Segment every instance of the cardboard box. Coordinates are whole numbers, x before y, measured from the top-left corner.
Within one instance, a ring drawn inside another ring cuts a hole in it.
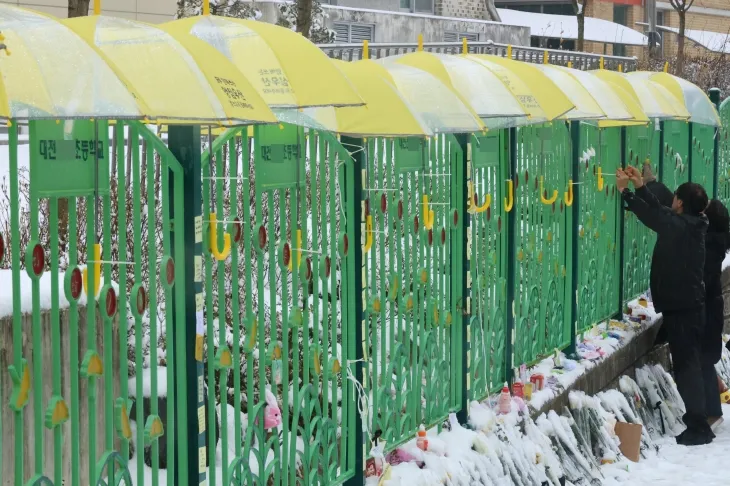
[[[638,462],[640,458],[640,449],[643,425],[635,424],[617,422],[615,426],[615,432],[621,442],[619,447],[622,453],[630,460],[634,462]]]

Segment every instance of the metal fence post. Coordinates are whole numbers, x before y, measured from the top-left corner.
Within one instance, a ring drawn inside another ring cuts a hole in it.
[[[619,206],[619,262],[618,283],[619,281],[618,298],[618,310],[617,315],[622,316],[624,309],[624,289],[625,267],[625,213],[624,206],[621,194],[617,194],[617,203]],[[626,167],[627,135],[627,130],[625,126],[621,128],[620,142],[621,146],[620,151],[621,158],[620,165],[621,169]]]
[[[342,137],[342,145],[348,148],[352,154],[353,164],[345,164],[346,189],[344,195],[347,214],[347,224],[352,224],[354,240],[351,244],[354,248],[352,255],[352,274],[348,273],[348,278],[352,278],[352,287],[354,295],[348,296],[347,301],[353,312],[349,314],[354,316],[354,335],[354,342],[342,344],[349,347],[354,358],[353,369],[354,378],[365,387],[363,379],[363,371],[364,319],[364,285],[363,274],[365,270],[362,245],[363,203],[362,193],[363,185],[363,172],[367,159],[367,153],[364,149],[366,145],[364,140],[350,137]],[[365,483],[364,472],[364,447],[363,418],[360,413],[359,407],[355,405],[355,415],[354,426],[351,432],[354,436],[354,442],[348,453],[352,455],[352,461],[348,460],[348,464],[353,464],[353,476],[344,483],[347,486],[361,486]]]
[[[713,172],[713,180],[712,197],[717,199],[718,195],[719,162],[719,138],[720,140],[719,128],[716,128],[714,140]],[[721,91],[717,88],[711,88],[709,91],[709,97],[719,112],[721,100]]]
[[[515,284],[515,239],[516,219],[514,215],[517,211],[515,197],[511,211],[504,215],[507,219],[507,296],[507,329],[505,335],[506,342],[505,347],[506,373],[505,372],[507,382],[511,382],[513,377],[514,370],[513,355],[515,324],[514,306]],[[510,128],[508,132],[509,134],[509,157],[506,162],[508,164],[508,178],[512,180],[515,176],[516,168],[517,146],[517,128]]]
[[[569,227],[572,241],[570,283],[570,302],[571,344],[568,350],[569,353],[575,353],[576,349],[578,311],[579,251],[580,201],[580,190],[573,190],[573,197],[570,214],[571,218]],[[570,124],[571,141],[572,177],[573,184],[579,182],[580,172],[579,165],[580,153],[580,122],[573,120]]]
[[[180,126],[170,125],[168,131],[168,147],[183,168],[183,191],[185,195],[183,207],[176,207],[172,199],[169,205],[171,222],[173,231],[182,231],[184,235],[185,259],[181,262],[176,262],[178,270],[185,273],[184,312],[181,316],[173,299],[173,307],[175,313],[173,331],[176,354],[173,358],[175,370],[177,377],[173,386],[175,394],[168,394],[168,399],[174,399],[177,412],[174,430],[174,438],[176,446],[175,475],[174,485],[197,485],[206,483],[206,468],[198,466],[206,463],[206,454],[211,455],[210,462],[215,462],[215,451],[207,453],[205,447],[205,421],[198,421],[199,411],[204,408],[202,348],[203,336],[203,318],[202,271],[196,271],[196,259],[202,268],[201,258],[203,250],[201,151],[200,126]],[[172,186],[168,194],[175,194]],[[168,431],[174,427],[167,424]]]
[[[454,234],[455,244],[451,248],[458,248],[457,260],[462,264],[453,266],[454,269],[458,268],[462,270],[455,275],[461,281],[457,283],[460,293],[455,295],[456,299],[461,297],[461,320],[462,324],[461,335],[460,374],[460,407],[457,413],[457,417],[460,423],[466,423],[468,418],[469,388],[468,390],[469,363],[468,359],[469,343],[470,306],[468,304],[467,272],[469,271],[469,261],[467,257],[467,235],[469,224],[469,216],[467,210],[467,200],[464,196],[467,192],[467,179],[469,159],[468,152],[468,140],[471,135],[459,134],[456,138],[462,151],[462,157],[457,166],[452,168],[456,174],[455,183],[461,185],[461,191],[456,192],[461,196],[456,202],[458,213],[461,217],[461,224]]]

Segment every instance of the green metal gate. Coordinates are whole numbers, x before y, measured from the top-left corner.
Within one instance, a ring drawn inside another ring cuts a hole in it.
[[[598,128],[593,125],[582,123],[580,127],[580,143],[578,167],[579,180],[574,182],[578,183],[579,199],[578,254],[578,302],[577,331],[582,332],[594,325],[615,315],[619,310],[619,274],[620,256],[619,195],[616,190],[614,175],[621,162],[621,128]]]
[[[715,175],[715,139],[716,127],[693,123],[690,124],[691,144],[690,180],[703,186],[706,190],[709,196],[712,197]]]
[[[730,98],[724,100],[720,106],[719,112],[723,125],[719,130],[718,135],[717,173],[718,181],[718,191],[717,196],[726,206],[730,204],[730,128]]]
[[[462,197],[459,181],[463,181],[462,149],[455,137],[442,135],[429,139],[374,139],[366,142],[367,164],[363,178],[364,212],[366,225],[364,247],[365,349],[366,371],[365,389],[371,400],[365,426],[371,439],[378,431],[390,446],[413,437],[421,424],[428,426],[438,424],[459,405],[460,387],[461,325],[462,292],[460,288],[461,259],[457,241],[464,216],[457,210]]]
[[[515,265],[513,313],[515,317],[513,336],[514,347],[512,367],[530,363],[558,348],[563,348],[571,343],[569,289],[567,282],[568,268],[572,253],[571,229],[573,216],[566,209],[565,199],[568,192],[571,161],[571,140],[569,131],[564,123],[519,128],[517,132],[516,156],[513,160],[514,200],[513,216],[515,220],[514,249]]]
[[[162,141],[143,124],[116,122],[112,138],[106,121],[31,121],[28,151],[30,167],[19,156],[17,125],[10,128],[10,251],[8,256],[12,273],[13,326],[5,342],[12,360],[0,364],[10,371],[11,382],[0,380],[3,404],[2,427],[15,441],[2,443],[2,484],[151,484],[157,484],[161,463],[171,470],[176,461],[186,461],[187,433],[186,410],[169,397],[165,411],[157,405],[174,386],[183,362],[175,359],[175,350],[185,342],[185,333],[174,333],[173,302],[182,302],[182,272],[175,270],[175,261],[183,258],[181,235],[171,232],[170,205],[182,204],[181,168]],[[160,444],[171,429],[180,434],[162,454]],[[172,474],[167,476],[167,485],[176,484]],[[26,310],[23,301],[33,302]],[[131,398],[136,397],[136,410]]]
[[[202,162],[204,217],[203,231],[209,243],[203,256],[206,351],[205,363],[208,389],[207,437],[210,449],[220,448],[223,467],[209,469],[209,484],[338,484],[354,474],[353,444],[356,397],[345,373],[355,353],[352,276],[352,256],[357,247],[348,218],[345,195],[352,192],[352,179],[345,178],[345,165],[352,165],[352,157],[332,135],[283,125],[255,127],[252,138],[245,129],[231,129],[213,141],[213,161],[205,151]],[[268,416],[281,403],[282,427],[269,429]],[[220,438],[214,433],[217,417],[220,421]]]
[[[508,231],[507,216],[514,203],[511,182],[507,182],[509,163],[509,131],[498,131],[493,134],[471,136],[467,196],[469,230],[467,234],[468,241],[470,310],[469,340],[470,398],[474,400],[481,399],[503,385],[507,376],[507,314],[508,310],[507,287],[507,237]]]
[[[690,176],[688,168],[690,151],[690,147],[689,124],[684,121],[664,121],[662,127],[664,141],[661,172],[660,173],[662,182],[666,184],[667,187],[675,189],[683,183],[689,181]]]

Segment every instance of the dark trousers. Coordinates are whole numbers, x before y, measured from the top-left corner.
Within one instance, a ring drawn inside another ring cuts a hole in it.
[[[679,392],[685,404],[686,412],[683,418],[685,424],[689,430],[703,431],[710,430],[707,421],[705,389],[701,362],[703,329],[705,325],[705,311],[704,306],[693,310],[674,312],[663,312],[663,324],[669,344],[676,384]]]
[[[702,358],[703,380],[705,388],[706,404],[706,412],[709,417],[718,417],[722,416],[722,409],[716,371],[714,365],[721,359],[724,304],[722,296],[708,298],[706,306],[706,323],[702,340]]]

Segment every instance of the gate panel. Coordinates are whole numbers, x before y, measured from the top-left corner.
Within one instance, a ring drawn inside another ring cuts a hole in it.
[[[167,181],[179,182],[180,167],[159,139],[143,125],[117,123],[112,138],[106,122],[79,121],[30,123],[30,145],[22,147],[20,158],[16,126],[11,127],[9,140],[10,160],[9,208],[0,204],[0,213],[10,214],[2,233],[10,236],[10,251],[0,263],[12,276],[7,295],[12,301],[12,331],[3,342],[7,348],[0,366],[9,369],[12,380],[0,380],[0,400],[9,407],[2,409],[2,444],[3,485],[48,482],[71,485],[94,484],[104,481],[120,484],[145,483],[144,477],[151,472],[156,485],[160,465],[172,467],[173,447],[162,453],[158,443],[165,441],[166,420],[177,419],[171,399],[167,412],[157,409],[158,399],[166,397],[166,382],[175,383],[173,369],[158,366],[159,360],[173,360],[174,342],[162,343],[173,322],[165,318],[165,306],[183,275],[175,275],[169,227],[163,208],[169,205]],[[175,191],[175,203],[179,203],[181,194]]]
[[[475,135],[471,136],[468,201],[469,215],[468,245],[471,323],[469,337],[470,399],[478,400],[495,391],[506,381],[507,297],[507,225],[505,204],[513,204],[508,200],[506,179],[509,160],[508,131],[496,131],[486,135]]]
[[[727,207],[730,203],[730,130],[727,128],[730,127],[730,98],[724,100],[720,107],[719,113],[722,121],[723,126],[718,129],[719,145],[718,164],[719,166],[717,171],[718,179],[718,197]]]
[[[453,219],[458,206],[457,169],[462,160],[461,148],[452,136],[439,136],[430,139],[370,140],[367,144],[368,163],[364,180],[365,214],[366,228],[364,245],[366,317],[365,358],[367,362],[366,390],[371,394],[369,422],[365,424],[370,436],[379,430],[388,444],[394,444],[414,436],[420,424],[433,425],[443,420],[454,407],[460,371],[451,358],[465,351],[455,347],[458,335],[457,302],[452,280],[457,271],[453,267],[451,233],[462,218]]]
[[[592,125],[583,123],[581,129],[578,189],[580,193],[578,248],[578,332],[582,332],[596,324],[610,317],[619,311],[619,241],[620,233],[619,202],[620,196],[617,194],[614,175],[620,163],[621,128],[600,129]]]
[[[664,134],[664,142],[662,162],[662,181],[670,190],[674,190],[683,183],[688,181],[690,176],[688,169],[690,144],[689,135],[689,123],[682,121],[667,121],[662,123]]]
[[[207,424],[209,448],[220,447],[222,467],[209,470],[209,484],[330,484],[342,481],[353,473],[348,456],[354,438],[349,433],[354,415],[355,398],[343,372],[348,363],[354,318],[346,300],[351,273],[346,255],[354,249],[351,227],[346,224],[344,201],[344,166],[352,157],[331,135],[289,126],[256,127],[251,138],[245,129],[231,129],[213,141],[213,161],[205,152],[202,163],[205,241],[210,242],[201,263],[204,268],[207,396]],[[274,413],[278,406],[283,424],[277,434]],[[219,422],[220,435],[213,433]]]
[[[514,216],[516,220],[515,239],[515,253],[517,260],[515,267],[514,311],[515,319],[513,367],[531,363],[555,349],[567,346],[571,342],[569,315],[566,304],[570,292],[567,283],[567,263],[570,259],[570,234],[564,199],[568,188],[568,175],[571,167],[570,134],[564,123],[559,123],[519,128],[514,176],[515,200]]]
[[[656,235],[638,220],[634,214],[628,211],[624,211],[624,231],[623,292],[622,301],[626,303],[648,290],[649,286],[650,264]],[[665,148],[661,148],[660,133],[657,126],[652,122],[646,127],[629,127],[625,128],[626,137],[625,156],[627,163],[641,170],[645,161],[650,160],[655,175],[659,176],[659,164],[661,159],[668,157],[667,150],[668,145],[667,138],[677,137],[676,133],[672,135],[673,126],[664,124]],[[681,171],[666,173],[666,166],[663,173],[665,180],[668,176],[673,181],[681,175]],[[665,154],[659,154],[660,150],[664,150]]]

